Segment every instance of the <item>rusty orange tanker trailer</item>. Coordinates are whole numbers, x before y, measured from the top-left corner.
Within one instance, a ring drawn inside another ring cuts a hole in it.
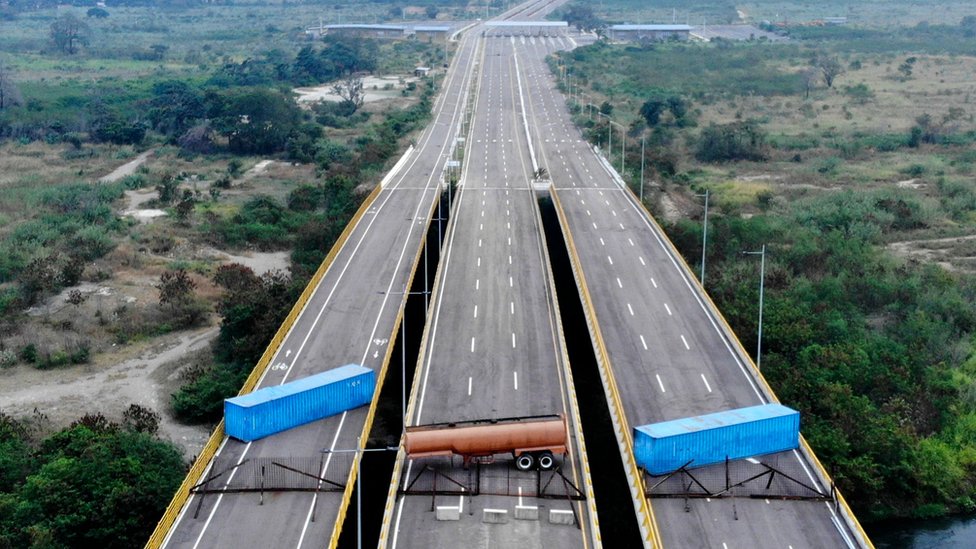
[[[497,454],[512,453],[517,469],[528,470],[536,466],[544,470],[552,469],[555,465],[554,454],[566,455],[567,425],[563,415],[546,415],[480,420],[406,427],[404,438],[404,449],[411,458],[421,457],[461,455],[467,465],[472,458],[489,458]]]

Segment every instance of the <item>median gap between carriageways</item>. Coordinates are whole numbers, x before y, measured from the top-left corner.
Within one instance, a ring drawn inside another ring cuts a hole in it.
[[[440,240],[445,239],[450,209],[446,190],[440,197],[441,206],[435,209],[424,243],[426,254],[422,250],[405,308],[403,321],[406,326],[406,354],[403,349],[400,331],[394,342],[383,386],[378,398],[377,409],[366,446],[367,450],[399,446],[403,426],[401,414],[402,388],[406,382],[406,395],[409,399],[420,346],[426,322],[425,292],[429,292],[440,261]],[[364,452],[362,463],[362,537],[364,548],[377,546],[397,452]],[[340,549],[357,549],[357,495],[354,487],[337,546]],[[449,198],[455,199],[456,188]],[[401,298],[399,294],[391,297]]]
[[[546,197],[539,201],[568,354],[578,402],[599,520],[601,536],[604,547],[641,547],[642,540],[625,472],[611,420],[607,401],[586,322],[583,307],[556,211],[550,198]]]

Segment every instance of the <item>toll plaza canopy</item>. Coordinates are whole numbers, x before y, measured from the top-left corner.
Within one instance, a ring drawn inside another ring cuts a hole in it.
[[[482,23],[487,27],[539,27],[562,28],[568,27],[568,23],[565,21],[536,21],[529,20],[525,21],[489,21]]]

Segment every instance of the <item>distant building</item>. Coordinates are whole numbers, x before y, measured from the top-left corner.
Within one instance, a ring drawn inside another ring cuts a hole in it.
[[[348,36],[357,36],[369,38],[405,38],[407,34],[407,27],[394,25],[370,24],[335,24],[316,27],[306,30],[306,34],[313,34],[317,33],[319,35],[328,34]]]
[[[684,40],[688,40],[692,29],[690,25],[676,24],[619,24],[617,25],[611,25],[608,29],[608,35],[611,41],[632,41],[636,42],[648,40],[667,40],[671,39]]]
[[[428,75],[431,69],[429,67],[417,66],[414,71],[414,75],[417,77],[424,77]]]
[[[429,42],[436,40],[441,40],[446,37],[451,28],[448,26],[414,26],[414,35],[417,40]]]

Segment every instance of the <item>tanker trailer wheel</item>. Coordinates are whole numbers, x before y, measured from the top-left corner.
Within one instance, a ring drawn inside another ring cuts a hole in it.
[[[538,466],[540,470],[547,471],[553,469],[555,465],[555,460],[553,455],[550,451],[546,451],[539,454],[538,459]]]
[[[533,468],[535,461],[534,456],[528,453],[524,453],[516,458],[515,463],[517,469],[521,471],[527,471]]]

